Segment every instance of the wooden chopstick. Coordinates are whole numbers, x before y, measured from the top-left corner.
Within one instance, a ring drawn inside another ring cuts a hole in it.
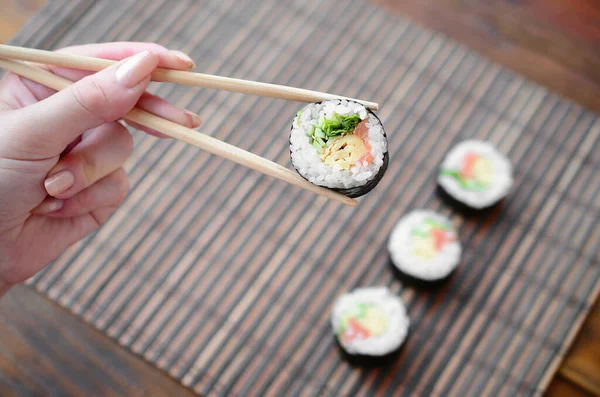
[[[168,136],[182,141],[216,155],[232,161],[246,167],[291,184],[306,190],[353,207],[357,206],[357,201],[332,190],[312,184],[293,171],[269,160],[212,137],[147,112],[138,108],[135,108],[125,115],[124,119],[134,122],[162,133]],[[0,59],[0,67],[58,91],[67,88],[73,82],[34,66],[22,62]]]
[[[222,90],[260,96],[303,102],[316,102],[334,99],[349,99],[360,103],[375,111],[379,109],[377,103],[310,90],[286,86],[199,73],[157,68],[152,75],[152,81],[168,82],[205,88]],[[116,63],[116,61],[54,52],[8,45],[0,45],[0,58],[18,60],[97,72]]]

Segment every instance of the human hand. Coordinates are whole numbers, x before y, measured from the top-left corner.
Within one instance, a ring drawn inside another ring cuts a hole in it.
[[[0,297],[11,285],[29,278],[58,256],[68,247],[100,227],[124,200],[129,188],[127,176],[122,166],[132,150],[132,139],[126,128],[117,121],[135,106],[188,127],[195,128],[201,124],[200,118],[192,113],[175,108],[162,99],[145,92],[152,72],[157,67],[185,70],[193,66],[193,61],[183,53],[168,50],[156,44],[138,43],[107,43],[67,48],[61,52],[123,61],[95,74],[71,69],[48,67],[53,73],[77,82],[68,88],[57,93],[50,89],[10,73],[0,81]],[[133,125],[151,134],[160,135],[154,131]]]

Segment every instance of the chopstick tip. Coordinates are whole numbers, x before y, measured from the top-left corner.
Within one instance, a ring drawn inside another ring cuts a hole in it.
[[[348,200],[345,200],[344,203],[349,206],[353,208],[354,208],[358,205],[358,201],[354,199],[348,198]]]

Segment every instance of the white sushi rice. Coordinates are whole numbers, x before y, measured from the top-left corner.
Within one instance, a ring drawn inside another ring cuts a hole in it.
[[[332,311],[331,320],[333,331],[336,335],[340,327],[344,314],[352,310],[357,303],[361,303],[372,304],[381,310],[385,315],[387,319],[387,326],[385,330],[382,334],[364,339],[357,339],[345,344],[338,338],[340,344],[348,353],[353,354],[376,356],[381,356],[392,352],[399,348],[404,341],[408,332],[410,321],[408,317],[406,309],[401,299],[385,287],[370,287],[366,288],[360,288],[339,297],[334,304]]]
[[[344,100],[331,100],[320,103],[310,104],[303,108],[300,119],[296,116],[293,122],[290,139],[291,160],[294,166],[303,177],[314,184],[331,188],[347,189],[362,186],[375,177],[383,164],[384,154],[387,150],[387,143],[382,126],[378,119],[368,112],[364,106],[356,102]],[[323,114],[328,119],[335,112],[341,115],[358,114],[362,121],[368,118],[367,124],[369,141],[373,158],[372,164],[355,165],[349,170],[345,170],[338,166],[331,167],[323,163],[319,155],[315,149],[306,133],[310,125],[316,125],[319,119]]]
[[[422,225],[426,219],[431,219],[449,228],[456,237],[456,232],[450,220],[444,216],[435,212],[427,210],[416,210],[406,215],[400,219],[392,231],[388,243],[388,247],[392,261],[396,267],[404,273],[416,278],[428,281],[441,279],[449,275],[459,264],[462,250],[460,242],[457,237],[454,242],[447,242],[443,247],[442,251],[432,258],[424,258],[415,254],[413,250],[414,248],[411,234],[414,229]]]
[[[459,182],[454,178],[450,176],[438,174],[437,181],[442,188],[451,196],[455,199],[473,208],[479,209],[488,207],[494,204],[508,194],[513,184],[512,167],[508,159],[490,144],[484,141],[472,140],[466,140],[453,147],[443,161],[440,167],[441,170],[447,170],[460,169],[465,155],[470,152],[478,154],[488,159],[492,165],[493,171],[493,176],[490,185],[483,191],[468,190],[463,188]]]

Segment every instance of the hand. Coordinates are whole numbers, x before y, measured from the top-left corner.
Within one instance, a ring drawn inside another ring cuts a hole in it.
[[[156,44],[134,43],[109,43],[67,48],[62,52],[123,61],[96,74],[64,68],[48,67],[53,73],[78,82],[58,93],[38,84],[9,73],[0,81],[0,295],[13,284],[23,281],[33,275],[62,253],[68,247],[100,227],[124,200],[128,191],[128,180],[122,166],[132,150],[132,139],[126,128],[117,121],[136,105],[150,112],[194,129],[202,123],[198,116],[172,106],[162,99],[145,92],[152,72],[156,67],[185,70],[193,66],[193,61],[183,53],[168,50]],[[154,131],[144,130],[150,134],[160,135]]]

